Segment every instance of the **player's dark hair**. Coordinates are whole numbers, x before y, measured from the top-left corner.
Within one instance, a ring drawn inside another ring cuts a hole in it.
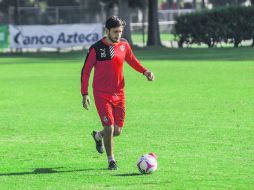
[[[111,17],[107,19],[105,26],[106,28],[110,30],[112,28],[118,27],[122,26],[125,27],[126,23],[125,21],[116,16],[111,16]]]

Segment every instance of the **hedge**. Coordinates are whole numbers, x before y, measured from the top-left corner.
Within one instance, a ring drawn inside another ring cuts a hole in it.
[[[176,18],[176,22],[174,30],[176,38],[178,39],[178,43],[179,47],[183,47],[183,44],[199,44],[204,43],[208,45],[208,47],[214,47],[218,43],[224,42],[227,43],[233,43],[234,47],[238,47],[242,40],[249,40],[254,39],[254,7],[225,7],[216,9],[208,10],[182,15]]]

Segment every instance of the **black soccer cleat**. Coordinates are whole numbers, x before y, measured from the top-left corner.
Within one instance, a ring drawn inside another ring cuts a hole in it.
[[[117,163],[116,165],[116,161],[110,161],[109,165],[108,166],[108,170],[117,170],[118,168]]]
[[[96,149],[101,155],[104,151],[102,140],[96,140],[95,136],[96,132],[97,131],[93,131],[92,134],[94,140],[96,144]]]

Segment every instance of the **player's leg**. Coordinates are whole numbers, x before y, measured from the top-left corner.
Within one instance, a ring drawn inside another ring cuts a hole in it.
[[[121,134],[123,126],[124,126],[125,110],[125,100],[124,96],[120,96],[113,104],[113,114],[112,114],[114,117],[114,126],[111,126],[108,132],[108,135],[111,134],[111,138],[109,139],[107,139],[106,134],[106,127],[104,127],[104,143],[106,151],[108,156],[109,166],[108,168],[112,170],[113,170],[117,169],[116,160],[115,162],[114,155],[114,141],[113,137],[118,136]],[[108,145],[106,141],[106,140],[108,140]],[[108,148],[106,147],[107,145],[108,147]],[[113,132],[112,130],[113,128]]]
[[[104,143],[104,144],[106,151],[108,157],[112,157],[113,155],[113,149],[114,147],[113,142],[113,138],[114,126],[112,125],[108,126],[104,126],[104,131],[103,129],[104,135],[103,139]]]
[[[103,128],[103,131],[97,132],[96,131],[95,138],[96,138],[101,140],[103,137],[104,147],[105,147],[108,159],[108,169],[112,170],[116,170],[117,168],[116,162],[114,158],[114,143],[113,139],[114,127],[113,106],[110,100],[111,100],[110,97],[112,96],[105,94],[94,94],[94,97],[97,110],[100,117]]]
[[[113,122],[112,106],[108,100],[108,99],[107,95],[101,94],[94,94],[95,106],[96,104],[97,111],[101,120],[102,126],[109,126],[113,125],[114,121]],[[102,140],[104,136],[104,129],[101,131],[93,131],[92,134],[96,144],[96,148],[99,153],[103,153],[104,152],[104,148]]]
[[[108,168],[110,170],[117,170],[117,167],[116,162],[114,156],[114,142],[113,137],[114,129],[114,125],[109,125],[111,126],[104,126],[104,138],[103,136],[104,145],[106,150],[108,161],[108,165],[109,163]]]
[[[113,137],[117,136],[121,136],[120,135],[122,132],[122,128],[124,128],[117,125],[114,125],[114,130]],[[100,131],[94,131],[92,132],[96,134],[94,134],[96,140],[100,140],[103,139],[104,135],[104,130]]]

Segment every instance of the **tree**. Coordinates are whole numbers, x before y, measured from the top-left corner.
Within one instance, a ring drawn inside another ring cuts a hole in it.
[[[47,1],[48,6],[78,6],[79,4],[77,1],[73,0],[52,0],[54,1],[50,0],[45,0],[43,1]],[[79,2],[82,3],[82,1]]]
[[[105,6],[106,16],[107,18],[112,15],[110,15],[110,9],[111,9],[116,5],[118,6],[119,10],[118,14],[120,18],[121,18],[126,21],[126,25],[125,29],[123,33],[123,37],[131,44],[129,45],[133,45],[131,37],[131,33],[130,22],[131,22],[130,17],[130,7],[132,8],[136,8],[143,9],[141,8],[145,7],[146,1],[142,0],[100,0],[100,2],[103,2]]]
[[[126,39],[129,43],[130,45],[134,44],[132,43],[131,34],[130,23],[129,6],[129,2],[126,0],[118,0],[119,10],[119,17],[126,21],[126,25],[123,33],[123,37],[126,38]]]
[[[196,0],[193,0],[192,4],[192,8],[194,9],[198,8],[196,6]]]
[[[0,11],[3,12],[7,13],[8,12],[8,8],[11,6],[15,6],[16,2],[15,0],[10,0],[8,1],[0,1]]]
[[[160,34],[159,30],[158,17],[158,1],[156,0],[149,0],[148,3],[148,37],[147,46],[160,45],[161,45]]]
[[[205,6],[205,0],[202,0],[202,7],[204,10]]]
[[[143,9],[147,7],[147,1],[145,0],[129,0],[129,6],[132,8],[136,8]]]
[[[239,5],[247,1],[245,0],[209,0],[210,3],[215,7],[225,6],[232,5]]]
[[[118,0],[119,12],[119,17],[126,21],[126,24],[125,29],[123,35],[124,38],[126,38],[130,45],[134,45],[133,44],[131,37],[131,33],[130,22],[131,22],[130,17],[130,7],[134,8],[138,8],[141,9],[145,7],[145,1],[143,0]]]
[[[180,0],[177,0],[176,4],[177,2],[177,9],[180,9],[181,5],[179,4],[181,3]]]

